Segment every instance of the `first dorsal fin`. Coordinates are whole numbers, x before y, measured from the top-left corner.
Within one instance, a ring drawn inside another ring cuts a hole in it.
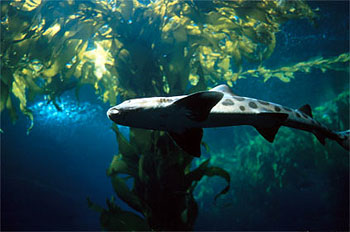
[[[224,84],[220,85],[219,85],[215,87],[210,90],[211,91],[224,92],[222,93],[228,94],[232,96],[236,96],[228,86]]]
[[[299,111],[304,113],[312,118],[313,118],[312,113],[312,112],[311,108],[309,104],[306,104],[302,106],[298,109]]]
[[[173,104],[179,107],[182,107],[186,109],[186,116],[190,119],[196,121],[202,121],[206,120],[212,108],[222,99],[223,95],[223,93],[215,91],[203,91],[205,92],[200,92],[189,95],[174,102]]]

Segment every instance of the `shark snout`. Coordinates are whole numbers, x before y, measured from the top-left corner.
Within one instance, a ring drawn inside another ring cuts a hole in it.
[[[107,112],[108,119],[109,118],[113,120],[112,117],[119,114],[121,112],[119,110],[114,107],[110,108]]]

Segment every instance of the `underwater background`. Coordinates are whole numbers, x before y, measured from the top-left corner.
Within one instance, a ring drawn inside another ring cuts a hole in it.
[[[204,129],[202,156],[197,158],[190,157],[173,144],[166,134],[113,126],[105,114],[109,107],[129,98],[151,96],[172,96],[210,88],[226,82],[237,95],[260,99],[295,108],[310,103],[315,118],[335,131],[349,130],[349,1],[339,1],[253,1],[221,2],[211,1],[51,1],[28,0],[24,1],[1,1],[1,230],[231,230],[349,230],[349,154],[333,141],[327,140],[326,145],[322,146],[312,134],[282,127],[271,145],[249,126]],[[175,201],[180,208],[167,203]]]

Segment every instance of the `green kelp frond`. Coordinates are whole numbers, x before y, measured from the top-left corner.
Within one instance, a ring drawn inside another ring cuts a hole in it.
[[[145,220],[136,214],[128,211],[123,210],[116,205],[114,197],[109,200],[107,198],[107,203],[108,209],[106,210],[102,207],[94,203],[88,198],[88,203],[89,207],[97,212],[101,213],[100,218],[100,223],[103,230],[110,231],[149,231],[150,229]]]
[[[89,15],[89,4],[94,5],[94,3],[69,1],[62,2],[56,1],[14,1],[12,2],[2,2],[1,9],[1,28],[3,32],[1,38],[1,93],[1,111],[6,107],[11,113],[12,120],[16,119],[15,105],[12,104],[12,96],[18,99],[21,111],[33,119],[31,112],[27,108],[28,102],[33,101],[36,95],[47,95],[48,102],[52,102],[58,109],[56,101],[65,91],[79,87],[84,84],[90,84],[94,86],[97,93],[115,100],[110,102],[115,105],[117,86],[115,80],[108,69],[114,65],[114,61],[108,50],[111,46],[111,41],[100,41],[95,39],[93,49],[88,47],[88,40],[96,37],[95,33],[102,27],[102,14]],[[99,12],[104,9],[96,5],[93,12]],[[102,86],[98,85],[104,75]],[[104,91],[100,90],[104,85]]]
[[[113,187],[118,197],[125,202],[132,208],[142,214],[150,228],[157,230],[191,230],[198,213],[197,205],[193,197],[193,192],[197,182],[201,180],[203,176],[217,176],[222,177],[226,180],[227,185],[215,198],[228,192],[230,185],[230,175],[224,170],[218,167],[209,166],[209,159],[193,170],[190,170],[191,164],[193,158],[177,147],[170,137],[164,132],[151,131],[131,128],[129,142],[121,133],[116,125],[112,127],[117,137],[119,151],[119,155],[114,156],[111,164],[107,171],[107,175],[111,177]],[[119,211],[115,211],[108,209],[102,211],[101,218],[109,215],[112,221],[108,222],[101,222],[104,228],[113,228],[120,231],[118,222],[125,219],[119,217]],[[90,206],[101,211],[101,209],[90,202]],[[128,183],[133,183],[131,188]]]
[[[156,12],[163,18],[162,37],[163,42],[173,46],[178,52],[176,55],[171,52],[164,53],[171,56],[166,59],[170,63],[168,69],[165,69],[165,75],[170,85],[170,90],[174,87],[183,87],[184,84],[173,82],[179,78],[173,80],[172,76],[182,71],[183,75],[189,78],[190,82],[194,85],[198,82],[199,76],[197,72],[199,65],[203,71],[206,80],[215,83],[222,81],[226,81],[230,85],[236,80],[243,69],[242,64],[243,59],[255,62],[260,62],[268,58],[272,53],[275,47],[276,42],[275,33],[279,31],[279,25],[286,20],[296,18],[307,18],[312,21],[316,18],[315,13],[302,1],[287,2],[273,1],[195,1],[191,2],[177,1],[168,2],[164,1],[158,1],[154,4],[158,7]],[[178,56],[184,57],[185,59],[179,59]]]
[[[229,191],[230,185],[230,175],[228,172],[221,168],[217,167],[209,167],[209,159],[205,161],[200,165],[200,166],[186,175],[187,184],[188,186],[193,185],[193,189],[196,186],[197,182],[201,180],[204,176],[208,176],[210,177],[215,176],[219,176],[225,179],[227,183],[227,185],[220,193],[215,196],[215,201],[220,195],[225,194]]]
[[[349,109],[350,93],[349,91],[345,91],[341,93],[336,97],[336,98],[331,101],[326,102],[322,105],[315,108],[313,112],[313,113],[317,119],[325,125],[330,128],[336,127],[340,130],[347,130],[349,127],[349,115],[348,113]]]
[[[279,31],[279,25],[289,19],[306,18],[312,21],[316,18],[315,14],[303,1],[236,1],[232,2],[220,1],[174,1],[160,0],[146,5],[135,0],[115,1],[63,1],[28,0],[2,2],[1,9],[1,60],[1,111],[7,107],[14,121],[16,117],[16,105],[18,101],[20,110],[32,119],[32,115],[27,106],[38,95],[43,95],[58,108],[56,101],[66,90],[75,89],[77,94],[82,85],[91,85],[102,100],[112,105],[116,104],[117,95],[128,97],[183,94],[187,90],[189,82],[192,86],[197,86],[201,77],[201,89],[209,83],[226,81],[230,84],[237,80],[243,69],[241,60],[260,62],[270,56],[276,45],[275,33]]]
[[[264,67],[260,65],[257,69],[244,71],[240,74],[239,78],[246,78],[247,76],[258,77],[262,77],[265,83],[267,81],[272,77],[277,78],[284,82],[290,82],[294,77],[295,79],[294,73],[299,72],[310,73],[314,69],[318,69],[325,73],[327,70],[344,71],[349,71],[350,57],[350,53],[344,53],[336,57],[326,58],[321,57],[317,57],[305,62],[300,62],[296,64],[290,66],[286,66],[279,68],[271,70]]]
[[[257,70],[243,71],[243,59],[260,64],[270,56],[275,48],[276,40],[275,35],[282,23],[290,19],[306,18],[312,22],[317,18],[314,12],[303,1],[204,1],[171,1],[161,0],[144,5],[135,0],[115,1],[33,1],[20,1],[4,2],[1,6],[1,27],[3,31],[1,39],[2,50],[1,79],[1,111],[7,108],[11,114],[12,120],[16,119],[16,104],[13,98],[17,98],[20,110],[32,119],[32,115],[26,106],[38,95],[43,95],[58,108],[56,101],[66,90],[76,89],[77,96],[81,85],[91,85],[102,100],[112,105],[116,104],[117,95],[127,98],[142,96],[184,94],[190,84],[197,89],[202,89],[209,84],[213,84],[225,81],[230,85],[239,78],[258,75],[262,75],[266,81],[271,75],[288,82],[296,71],[306,71],[312,67],[323,70],[332,69],[345,61],[341,59],[320,59],[313,62],[303,62],[291,67],[285,67],[275,70],[270,70],[260,65]]]

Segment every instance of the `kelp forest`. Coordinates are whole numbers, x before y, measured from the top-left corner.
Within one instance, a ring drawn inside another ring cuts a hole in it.
[[[81,86],[91,86],[99,100],[112,106],[126,99],[142,97],[182,95],[209,89],[216,85],[224,83],[233,88],[244,80],[251,79],[257,82],[266,83],[274,79],[288,86],[301,74],[310,75],[314,72],[326,73],[330,72],[349,73],[350,52],[341,53],[335,56],[325,57],[316,54],[309,59],[272,67],[266,63],[275,50],[277,41],[276,33],[280,32],[281,26],[290,21],[300,21],[316,27],[320,16],[319,9],[310,7],[308,2],[299,0],[291,1],[270,0],[250,1],[245,0],[227,1],[209,0],[205,1],[159,0],[154,1],[138,0],[75,0],[59,1],[37,0],[1,1],[1,93],[0,106],[1,114],[9,114],[14,124],[21,113],[32,123],[26,128],[28,135],[35,125],[34,111],[29,107],[39,95],[60,112],[60,96],[68,91],[74,91],[78,103]],[[285,191],[295,191],[295,186],[302,187],[309,184],[307,172],[298,165],[303,164],[331,172],[334,180],[348,170],[348,155],[333,143],[324,148],[313,136],[283,128],[273,144],[269,144],[258,134],[242,134],[233,138],[238,145],[230,149],[216,150],[204,139],[201,146],[209,156],[194,158],[178,147],[166,132],[130,128],[129,137],[125,136],[117,125],[111,123],[111,129],[115,134],[119,154],[111,154],[112,160],[106,173],[110,180],[116,195],[108,197],[105,207],[95,203],[89,197],[86,204],[100,215],[100,222],[102,230],[135,231],[193,230],[198,215],[203,208],[210,208],[213,215],[229,207],[233,207],[233,216],[239,219],[239,214],[246,215],[237,224],[247,224],[257,216],[262,217],[263,213],[251,206],[235,208],[243,198],[251,199],[254,204],[269,204],[276,195],[280,196]],[[347,90],[314,109],[314,117],[327,126],[337,125],[341,130],[349,129],[349,91]],[[238,186],[241,181],[258,189],[248,193]],[[301,144],[299,153],[311,154],[307,156],[294,154],[294,144]],[[116,202],[116,197],[125,202],[131,209],[121,208]],[[209,180],[218,178],[218,183],[216,188],[208,187]],[[324,200],[339,193],[334,191],[321,194]],[[267,211],[276,218],[278,210],[271,205]],[[342,155],[336,157],[334,150]]]

